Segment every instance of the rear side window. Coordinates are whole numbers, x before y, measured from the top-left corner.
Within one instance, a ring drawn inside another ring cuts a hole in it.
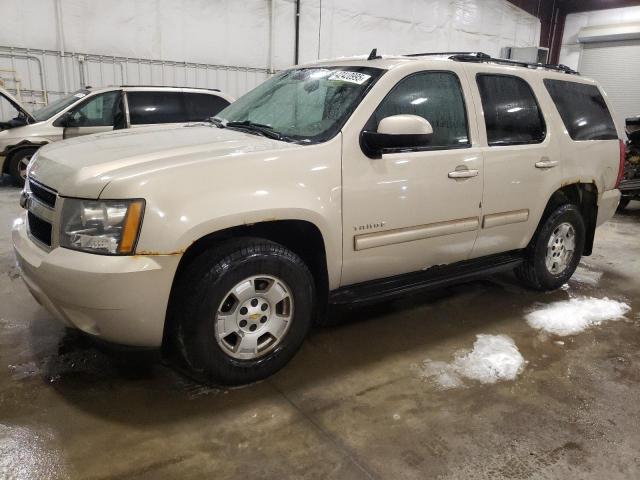
[[[203,121],[218,114],[224,108],[229,105],[229,102],[223,98],[213,94],[193,93],[185,93],[184,96],[187,111],[188,121]]]
[[[504,75],[477,74],[477,82],[482,102],[488,142],[490,146],[539,143],[545,139],[545,125],[543,117],[533,92],[528,83],[519,77]]]
[[[136,92],[127,92],[127,99],[129,107],[130,119],[131,124],[136,125],[154,124],[187,122],[187,114],[181,92],[165,92],[140,91]]]
[[[545,79],[544,83],[550,95],[554,102],[566,128],[571,138],[578,141],[585,140],[609,140],[618,138],[615,126],[604,99],[596,86],[574,82],[550,79]]]
[[[387,117],[400,114],[408,114],[415,115],[425,118],[431,125],[433,129],[433,135],[427,148],[457,148],[469,146],[466,111],[463,95],[458,77],[453,72],[428,71],[414,74],[402,79],[385,98],[380,104],[365,128],[375,131],[380,121]]]

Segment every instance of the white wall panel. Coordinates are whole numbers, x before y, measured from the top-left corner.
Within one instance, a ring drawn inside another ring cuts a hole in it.
[[[28,91],[45,89],[36,72],[27,70],[35,66],[33,61],[8,59],[6,47],[19,47],[38,57],[46,71],[46,88],[53,98],[64,90],[65,71],[67,92],[79,87],[84,75],[84,83],[99,86],[116,83],[141,83],[220,88],[235,96],[239,96],[266,78],[271,58],[275,70],[286,68],[294,63],[295,0],[214,0],[0,0],[0,68],[14,66]],[[302,0],[300,23],[300,62],[308,62],[316,59],[368,53],[375,46],[382,53],[451,50],[480,50],[496,56],[504,46],[533,46],[538,44],[540,25],[537,19],[504,0]],[[56,4],[61,6],[62,38],[58,33]],[[63,47],[68,54],[64,60],[54,54]],[[85,63],[79,62],[79,54],[91,54]],[[191,65],[179,65],[175,62],[186,62]],[[33,102],[40,101],[34,93]],[[174,63],[162,66],[162,61]],[[271,16],[272,3],[276,8]]]
[[[401,1],[375,0],[303,0],[301,12],[301,61],[308,62],[321,58],[361,54],[368,52],[375,47],[382,53],[403,53],[427,51],[480,50],[497,56],[503,46],[538,46],[540,23],[536,18],[503,0],[405,0]]]

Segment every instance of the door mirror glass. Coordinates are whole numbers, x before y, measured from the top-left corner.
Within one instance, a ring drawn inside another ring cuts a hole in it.
[[[433,129],[429,121],[417,115],[402,114],[382,118],[375,132],[364,130],[361,135],[361,146],[366,155],[372,158],[378,158],[384,153],[389,153],[429,146],[433,135]]]

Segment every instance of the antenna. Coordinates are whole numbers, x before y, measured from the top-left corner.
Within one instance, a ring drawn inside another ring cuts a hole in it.
[[[369,60],[369,61],[381,58],[383,57],[377,55],[377,48],[373,48],[368,57],[367,60]]]

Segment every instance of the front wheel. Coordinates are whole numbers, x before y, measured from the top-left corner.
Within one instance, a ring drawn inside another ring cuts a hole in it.
[[[311,325],[314,296],[314,283],[310,271],[298,255],[279,244],[261,239],[246,238],[233,240],[213,250],[208,251],[193,259],[180,276],[172,311],[175,315],[177,351],[190,374],[199,380],[218,385],[241,385],[261,380],[281,369],[299,349]]]
[[[569,280],[577,267],[581,257],[585,242],[585,228],[582,216],[578,208],[571,204],[566,204],[559,207],[548,215],[542,222],[530,244],[525,251],[525,259],[522,265],[516,269],[516,275],[525,285],[533,289],[546,291],[557,289]]]

